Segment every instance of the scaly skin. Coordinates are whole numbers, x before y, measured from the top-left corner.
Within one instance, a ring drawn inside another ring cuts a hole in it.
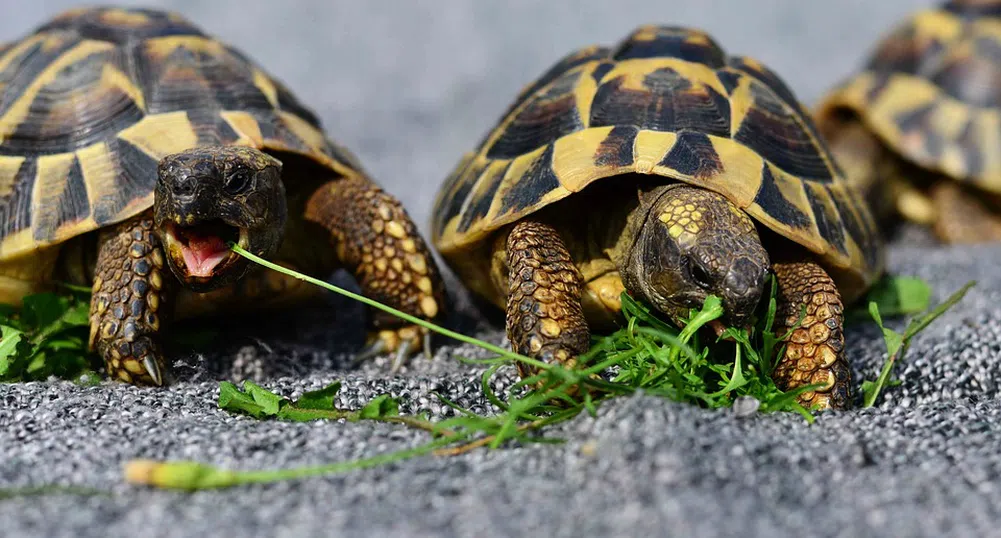
[[[507,334],[515,352],[551,363],[557,362],[573,369],[576,356],[588,350],[590,334],[581,306],[582,278],[559,234],[552,226],[534,221],[521,221],[511,228],[506,241],[507,265],[509,269],[507,311]],[[522,363],[517,364],[522,377],[534,376],[535,370]]]
[[[321,225],[330,232],[341,264],[352,273],[362,290],[363,295],[417,317],[430,320],[436,319],[444,313],[444,284],[430,251],[400,202],[372,183],[356,177],[329,182],[317,189],[306,205],[305,218]],[[397,351],[404,354],[419,350],[427,331],[417,326],[403,323],[400,319],[380,311],[373,311],[369,339],[371,352]]]
[[[780,389],[787,390],[806,385],[820,383],[825,386],[817,391],[808,391],[799,396],[798,401],[808,408],[815,405],[822,409],[829,408],[842,409],[849,406],[852,399],[851,370],[844,355],[843,308],[841,297],[832,279],[820,266],[813,262],[773,263],[773,270],[778,281],[777,307],[774,331],[777,335],[784,335],[797,323],[805,305],[805,315],[800,325],[787,339],[785,352],[776,365],[773,376]]]
[[[145,385],[161,385],[167,382],[169,370],[163,356],[160,336],[171,309],[175,279],[164,270],[165,258],[159,242],[155,235],[152,215],[148,212],[101,232],[90,306],[90,346],[104,359],[109,377],[129,383]]]
[[[978,199],[963,190],[961,186],[951,179],[945,179],[934,184],[930,190],[930,197],[937,210],[937,215],[933,227],[934,234],[941,240],[948,243],[972,243],[1001,241],[1001,215],[992,211]]]

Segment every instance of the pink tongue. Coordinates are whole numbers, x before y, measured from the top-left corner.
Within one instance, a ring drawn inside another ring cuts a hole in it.
[[[211,276],[211,272],[220,262],[226,258],[229,252],[224,241],[216,236],[204,236],[190,235],[187,247],[182,246],[182,252],[184,261],[191,276],[206,277]]]

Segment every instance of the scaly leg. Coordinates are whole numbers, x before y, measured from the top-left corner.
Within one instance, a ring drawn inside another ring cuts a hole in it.
[[[355,277],[365,296],[415,316],[431,321],[444,313],[444,284],[430,251],[400,202],[372,183],[362,178],[347,178],[326,183],[315,192],[307,203],[305,217],[330,231],[339,260]],[[397,351],[392,370],[397,370],[407,356],[423,347],[430,356],[430,334],[424,329],[381,311],[374,311],[368,348],[360,354],[362,358],[389,351]]]
[[[514,350],[518,353],[550,363],[558,362],[569,368],[574,367],[575,357],[589,349],[590,331],[583,314],[581,304],[582,278],[558,232],[552,226],[532,221],[523,221],[516,224],[509,233],[505,246],[509,273],[506,324],[507,334]],[[535,374],[534,369],[518,362],[519,371],[522,377],[528,377]]]
[[[162,317],[169,317],[167,305],[172,299],[168,287],[173,281],[172,275],[165,275],[163,253],[153,231],[153,221],[151,215],[145,214],[113,227],[101,233],[90,307],[90,347],[98,352],[104,359],[109,376],[128,383],[148,385],[161,385],[168,381],[169,370],[161,349]]]
[[[806,385],[821,383],[823,388],[801,394],[797,400],[808,408],[816,405],[822,408],[845,408],[852,403],[851,370],[844,355],[843,308],[841,297],[832,279],[818,264],[810,262],[773,263],[773,269],[778,281],[777,311],[774,330],[777,335],[783,336],[796,324],[805,306],[805,315],[801,323],[785,342],[786,346],[784,354],[778,361],[773,376],[780,389],[787,390]]]
[[[978,199],[963,191],[962,187],[951,180],[944,180],[936,183],[931,189],[930,196],[937,209],[937,217],[933,227],[935,235],[941,240],[948,243],[971,243],[1001,241],[1001,216],[991,211]]]

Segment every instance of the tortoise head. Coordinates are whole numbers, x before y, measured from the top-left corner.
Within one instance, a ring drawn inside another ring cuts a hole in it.
[[[643,195],[639,209],[631,214],[631,227],[635,232],[631,246],[620,270],[626,287],[672,319],[677,324],[687,317],[691,308],[700,308],[709,294],[715,295],[722,300],[724,311],[723,322],[713,324],[719,334],[725,326],[745,327],[762,295],[770,265],[768,255],[749,216],[724,196],[708,190],[684,185],[673,184],[656,187]]]
[[[257,149],[242,147],[211,146],[196,148],[164,157],[159,164],[154,203],[154,219],[157,232],[172,271],[185,286],[196,291],[207,291],[233,283],[244,275],[249,267],[249,261],[230,250],[229,242],[237,243],[246,250],[263,257],[271,257],[281,245],[287,216],[285,192],[281,177],[282,163]]]

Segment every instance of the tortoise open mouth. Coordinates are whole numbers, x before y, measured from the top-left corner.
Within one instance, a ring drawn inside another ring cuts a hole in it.
[[[247,230],[229,225],[218,219],[187,226],[168,223],[166,233],[167,244],[166,249],[173,262],[175,267],[183,267],[188,276],[197,279],[209,279],[221,273],[234,262],[238,255],[230,250],[229,243],[236,243],[245,248],[249,241]]]

